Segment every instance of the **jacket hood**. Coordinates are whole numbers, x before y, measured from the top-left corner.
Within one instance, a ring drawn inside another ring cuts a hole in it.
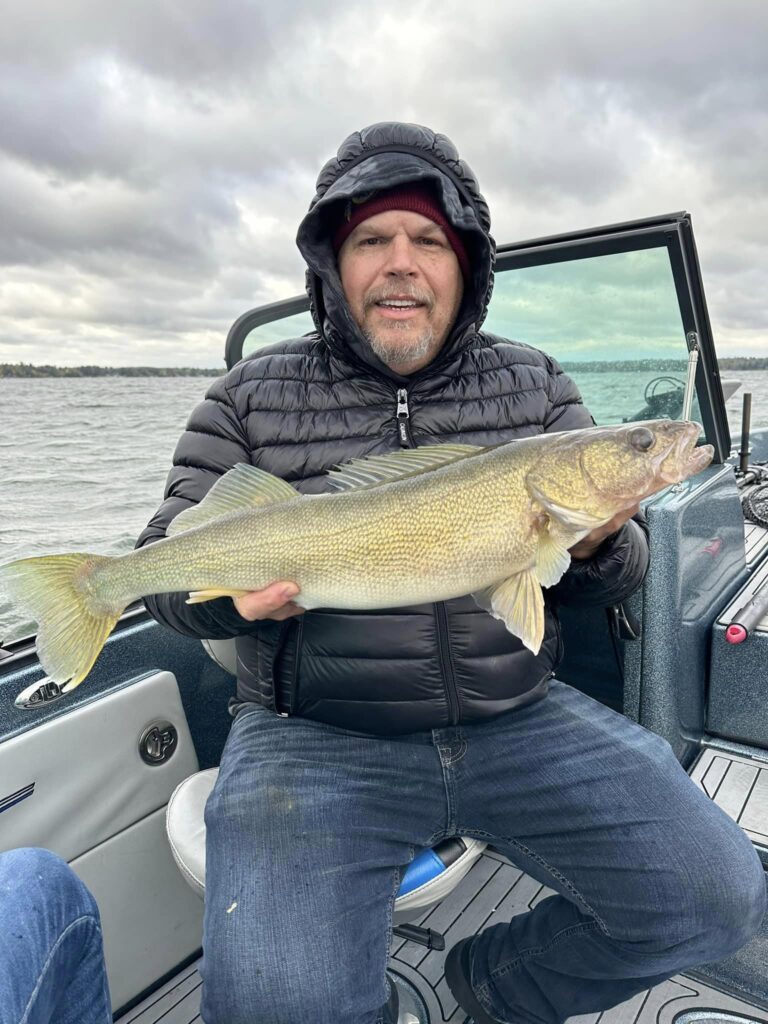
[[[316,326],[333,351],[373,367],[378,373],[404,384],[451,358],[472,338],[484,320],[492,291],[495,244],[490,232],[490,214],[473,172],[461,158],[449,138],[420,125],[384,121],[352,134],[342,143],[336,156],[327,162],[319,174],[316,193],[308,213],[299,226],[297,244],[307,264],[307,289]],[[436,359],[416,375],[402,377],[375,357],[351,313],[343,293],[331,239],[342,218],[347,203],[375,192],[414,182],[426,183],[435,190],[446,216],[465,242],[472,270],[471,280],[465,283],[464,297],[453,329]]]

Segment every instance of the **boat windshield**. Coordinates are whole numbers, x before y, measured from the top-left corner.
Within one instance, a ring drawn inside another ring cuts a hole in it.
[[[599,425],[654,418],[680,418],[689,353],[667,247],[660,247],[588,257],[544,265],[514,268],[498,273],[485,327],[492,333],[537,347],[555,358],[578,385],[584,402]],[[695,395],[691,418],[700,420],[702,414]]]

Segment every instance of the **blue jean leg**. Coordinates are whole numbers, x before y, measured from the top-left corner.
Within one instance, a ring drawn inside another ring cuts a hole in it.
[[[226,743],[218,780],[205,809],[207,826],[202,1018],[210,1024],[375,1024],[388,994],[386,975],[392,908],[402,869],[412,859],[414,848],[428,845],[445,826],[445,797],[439,759],[428,733],[393,741],[357,734],[302,719],[282,719],[259,707],[249,707],[238,714]]]
[[[24,848],[0,854],[0,1024],[111,1024],[112,1018],[106,975],[98,910],[91,894],[64,861],[46,850]]]
[[[758,929],[765,910],[765,881],[761,863],[746,834],[690,781],[665,741],[563,683],[555,682],[547,699],[486,724],[462,728],[465,754],[451,766],[457,831],[491,841],[525,871],[557,892],[508,924],[489,927],[472,942],[472,987],[487,1012],[499,1021],[555,1024],[570,1016],[605,1010],[689,967],[721,959],[744,945]]]

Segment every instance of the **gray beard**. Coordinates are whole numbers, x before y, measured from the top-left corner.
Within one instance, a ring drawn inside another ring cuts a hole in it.
[[[364,335],[375,355],[386,365],[392,367],[406,365],[422,358],[430,352],[434,341],[434,332],[430,326],[419,335],[409,340],[405,343],[379,339],[373,331],[365,331]],[[404,324],[401,330],[409,330],[408,326]]]

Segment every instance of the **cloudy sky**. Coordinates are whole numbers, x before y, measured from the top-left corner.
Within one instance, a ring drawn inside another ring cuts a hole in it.
[[[249,307],[301,292],[304,274],[294,239],[320,167],[349,132],[379,120],[409,120],[448,133],[481,180],[500,243],[685,209],[692,215],[719,354],[768,355],[768,4],[763,0],[524,0],[349,2],[321,5],[303,0],[142,0],[5,0],[0,45],[0,362],[218,366],[228,325]]]

